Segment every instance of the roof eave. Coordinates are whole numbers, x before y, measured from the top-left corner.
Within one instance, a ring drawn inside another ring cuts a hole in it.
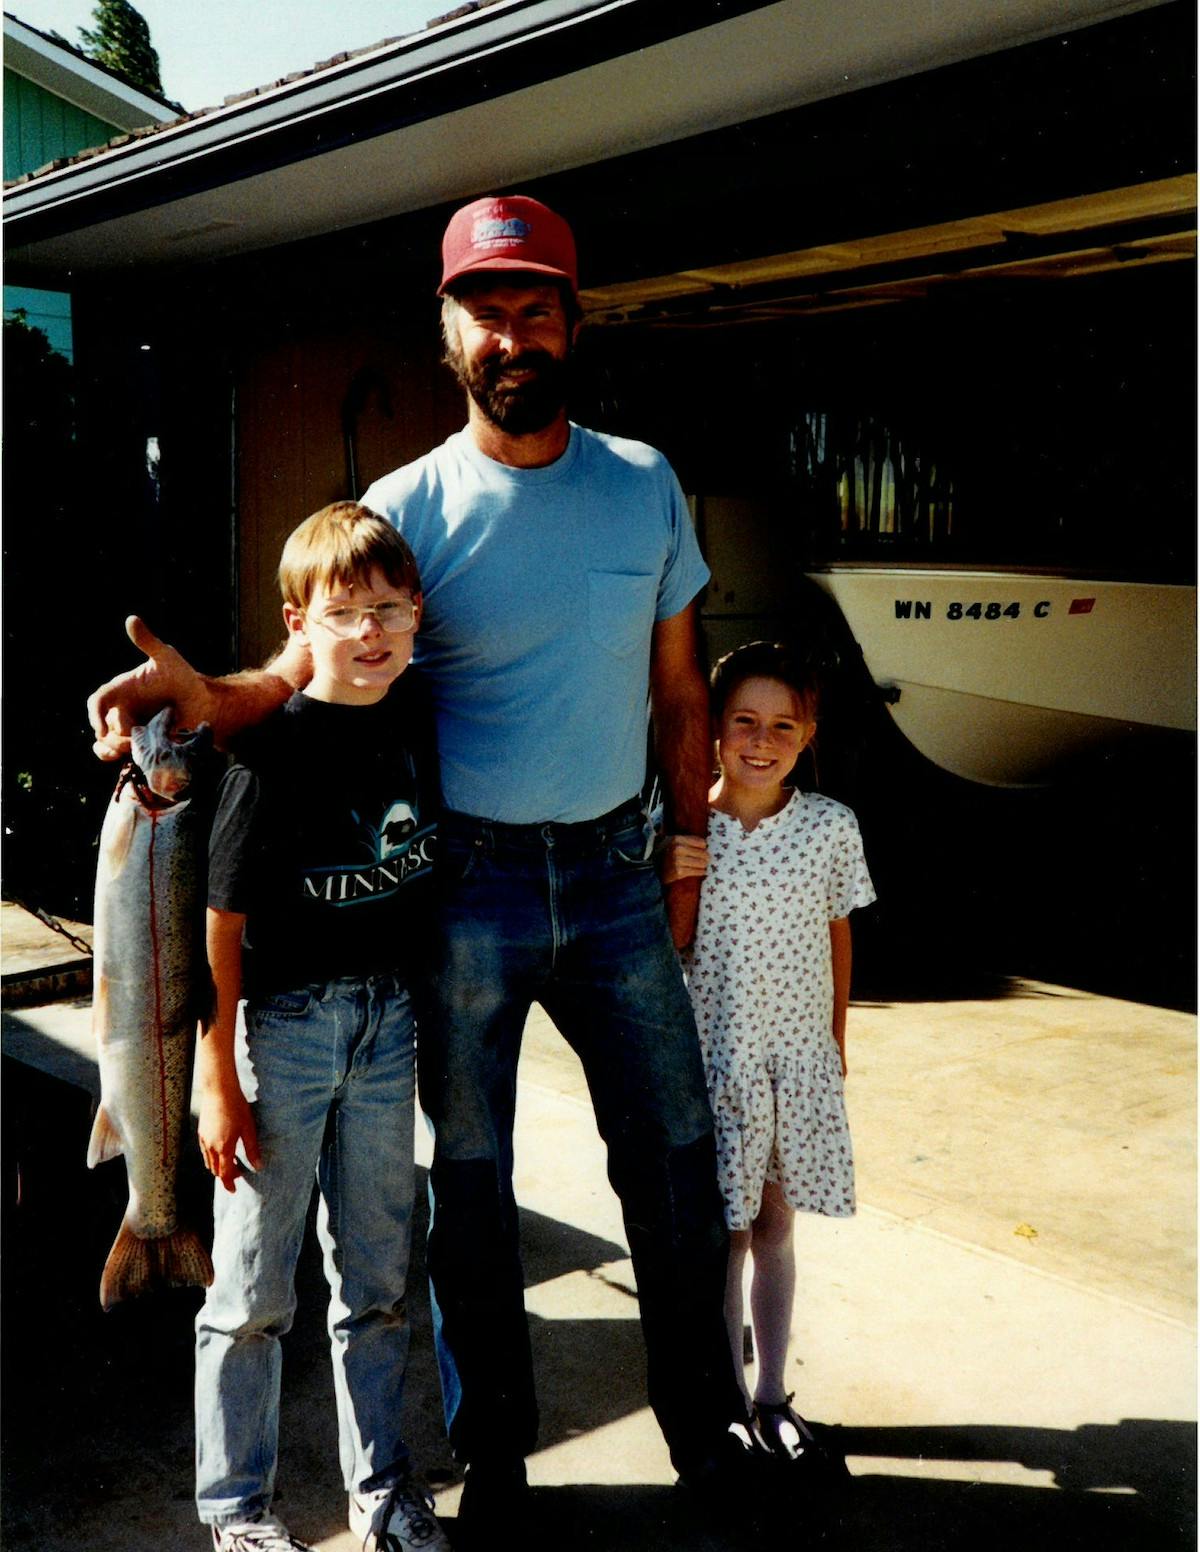
[[[62,46],[9,14],[3,15],[4,66],[105,122],[125,131],[151,123],[164,124],[179,116],[179,108],[131,85],[71,49]]]
[[[499,4],[459,17],[264,91],[228,100],[222,108],[202,111],[149,135],[49,169],[8,188],[3,223],[9,243],[35,241],[49,232],[76,228],[242,176],[320,154],[339,144],[442,113],[489,94],[490,83],[481,66],[548,38],[571,33],[573,69],[618,51],[613,21],[621,14],[621,32],[637,47],[637,32],[655,42],[771,3],[766,0],[610,0],[503,0]],[[422,102],[412,101],[414,89],[423,86]],[[637,13],[636,29],[625,20]]]
[[[3,220],[10,273],[32,284],[76,284],[86,276],[158,263],[178,268],[377,222],[754,120],[1144,10],[1177,11],[1162,0],[1071,0],[1068,20],[1060,0],[1025,0],[1000,22],[992,0],[965,0],[954,29],[923,0],[873,0],[875,23],[861,35],[848,36],[838,0],[501,0],[412,35],[342,58],[196,117],[35,177],[8,191]]]

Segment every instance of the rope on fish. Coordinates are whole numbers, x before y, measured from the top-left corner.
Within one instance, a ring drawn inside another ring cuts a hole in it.
[[[94,954],[92,945],[71,932],[61,923],[40,907],[32,905],[18,897],[8,897],[17,905],[53,931],[65,937],[76,950],[90,957]]]
[[[122,768],[113,794],[112,803],[118,802],[126,786],[131,786],[136,799],[146,811],[152,814],[156,811],[174,806],[172,800],[158,795],[150,786],[143,772],[133,761],[129,761]]]
[[[130,761],[123,766],[117,782],[112,801],[117,802],[125,787],[131,786],[138,802],[153,817],[156,811],[173,806],[170,800],[162,798],[150,788],[142,771],[134,762]],[[17,905],[54,932],[62,936],[79,952],[89,957],[95,957],[92,945],[73,933],[60,922],[39,906],[33,905],[17,896],[11,896],[12,903]]]

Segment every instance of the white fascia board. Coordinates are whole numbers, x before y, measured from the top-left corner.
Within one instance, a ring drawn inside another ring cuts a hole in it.
[[[179,116],[176,111],[51,41],[13,17],[4,15],[4,66],[104,122],[126,131],[153,123],[167,123]]]
[[[49,207],[92,191],[157,172],[222,147],[247,143],[284,124],[293,125],[349,102],[364,101],[403,82],[420,82],[468,58],[482,59],[523,39],[564,29],[581,16],[620,10],[641,0],[514,0],[443,24],[329,68],[171,125],[155,134],[44,174],[6,191],[5,218]]]
[[[572,25],[593,17],[617,24],[657,0],[510,0],[375,50],[13,186],[6,193],[3,214],[9,260],[44,272],[221,256],[379,219],[751,119],[1150,7],[1163,0],[958,0],[954,26],[927,0],[746,0],[728,17],[619,56],[593,61],[571,38]],[[564,71],[523,88],[440,109],[424,91],[425,110],[378,131],[280,161],[270,154],[270,135],[363,104],[388,91],[401,102],[408,87],[436,86],[438,77],[500,57],[505,51],[558,36]],[[207,186],[202,166],[206,157],[231,151],[249,170]],[[122,207],[88,218],[110,192],[120,190]],[[163,173],[177,173],[169,199],[154,198]],[[27,226],[45,218],[52,229],[28,239]],[[261,142],[260,168],[250,167]]]

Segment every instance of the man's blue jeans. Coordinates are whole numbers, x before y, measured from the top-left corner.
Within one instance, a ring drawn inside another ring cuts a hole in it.
[[[728,1240],[717,1185],[711,1117],[693,1017],[649,853],[649,824],[635,801],[588,823],[511,826],[450,813],[440,824],[439,922],[428,1008],[418,1018],[420,1093],[435,1134],[429,1264],[439,1316],[443,1391],[451,1443],[460,1461],[506,1464],[528,1453],[536,1443],[537,1417],[512,1178],[517,1065],[523,1027],[532,1001],[540,1003],[582,1060],[608,1158],[608,1175],[621,1200],[637,1281],[647,1354],[649,1397],[679,1470],[709,1455],[742,1408],[722,1313]]]
[[[348,1492],[388,1485],[407,1470],[408,1453],[399,1428],[410,1335],[405,1306],[413,1198],[414,1030],[409,996],[394,975],[316,985],[264,999],[247,1009],[246,1047],[238,1052],[242,1088],[252,1100],[263,1161],[257,1172],[246,1167],[232,1194],[215,1187],[214,1280],[196,1320],[196,1392],[197,1506],[202,1522],[228,1524],[269,1509],[274,1489],[280,1393],[280,1336],[290,1328],[295,1307],[294,1276],[315,1177],[319,1186],[318,1231],[330,1293],[328,1316],[342,1474]]]

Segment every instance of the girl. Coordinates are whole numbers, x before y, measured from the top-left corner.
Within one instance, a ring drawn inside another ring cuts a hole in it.
[[[781,645],[756,641],[723,657],[712,673],[712,716],[719,775],[711,790],[708,838],[674,837],[668,842],[664,879],[705,876],[694,945],[683,956],[705,1062],[716,1131],[720,1181],[731,1239],[725,1311],[737,1374],[743,1376],[743,1273],[747,1252],[751,1258],[751,1318],[758,1363],[754,1396],[744,1392],[763,1446],[784,1460],[819,1459],[809,1426],[791,1407],[784,1373],[795,1286],[793,1223],[796,1209],[846,1217],[855,1211],[852,1154],[844,1104],[845,1024],[851,965],[850,911],[875,899],[854,814],[839,802],[789,785],[797,760],[815,736],[818,690],[814,671]]]

